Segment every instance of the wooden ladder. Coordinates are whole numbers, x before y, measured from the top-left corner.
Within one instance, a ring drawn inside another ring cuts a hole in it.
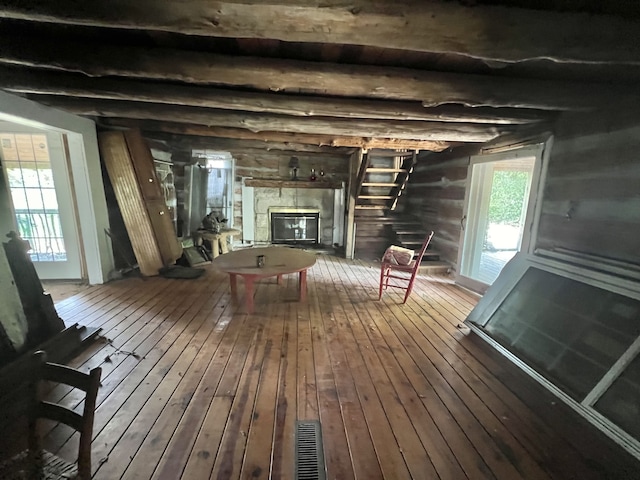
[[[365,210],[394,211],[399,198],[403,193],[416,162],[417,151],[401,152],[390,150],[377,150],[373,149],[363,155],[363,159],[358,173],[355,210]]]

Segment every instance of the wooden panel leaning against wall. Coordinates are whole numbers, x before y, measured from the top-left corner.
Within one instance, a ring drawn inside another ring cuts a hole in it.
[[[559,119],[552,149],[544,191],[543,203],[536,248],[563,248],[640,265],[640,251],[636,233],[640,227],[640,197],[637,192],[640,181],[640,112],[622,113],[618,110],[595,115],[565,114]]]

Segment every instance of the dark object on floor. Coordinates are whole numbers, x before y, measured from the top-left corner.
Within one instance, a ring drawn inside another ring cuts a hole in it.
[[[183,249],[183,257],[186,259],[190,267],[211,263],[211,260],[203,247],[198,247],[194,246],[192,247],[188,247]]]
[[[165,267],[159,270],[160,275],[166,278],[183,279],[194,279],[199,277],[204,274],[205,270],[201,269],[194,268],[175,265],[173,266]]]

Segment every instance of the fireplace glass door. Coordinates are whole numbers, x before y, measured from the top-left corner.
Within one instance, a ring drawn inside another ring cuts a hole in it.
[[[314,245],[318,244],[319,222],[319,213],[271,213],[271,227],[272,243],[277,244],[307,244]]]

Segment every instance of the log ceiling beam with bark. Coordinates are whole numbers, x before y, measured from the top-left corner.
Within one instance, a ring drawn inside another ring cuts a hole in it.
[[[319,97],[270,93],[258,93],[207,87],[152,83],[133,80],[98,78],[91,79],[74,73],[48,71],[0,66],[0,88],[19,94],[53,95],[114,100],[120,100],[202,107],[231,110],[278,114],[307,117],[333,117],[480,123],[503,124],[527,124],[551,119],[549,115],[536,110],[506,108],[498,110],[480,107],[471,109],[458,105],[448,105],[426,108],[419,102],[407,102]]]
[[[251,154],[272,155],[279,155],[288,154],[292,155],[301,154],[310,157],[320,156],[348,157],[354,152],[354,148],[321,146],[275,142],[262,142],[254,140],[240,140],[224,138],[216,138],[200,136],[191,136],[157,132],[147,136],[179,150],[189,151],[193,149],[212,149]]]
[[[423,71],[404,68],[337,64],[302,61],[228,56],[202,52],[158,48],[128,47],[86,43],[80,44],[0,36],[0,63],[82,73],[90,77],[112,76],[207,85],[249,88],[257,90],[422,102],[426,106],[436,106],[451,103],[474,107],[499,107],[532,108],[547,110],[584,110],[619,102],[637,101],[640,95],[635,88],[625,92],[622,86],[612,89],[609,85],[512,78],[494,76]]]
[[[98,120],[100,124],[109,128],[139,128],[146,132],[161,132],[187,136],[220,138],[244,140],[253,140],[265,143],[265,147],[277,141],[290,146],[303,145],[360,148],[368,150],[373,148],[399,150],[403,149],[412,150],[426,150],[436,152],[444,151],[453,146],[459,145],[455,142],[406,140],[385,138],[355,137],[332,135],[315,135],[268,131],[262,132],[252,132],[244,129],[217,127],[211,127],[200,125],[148,120],[140,121],[122,118],[106,118]]]
[[[406,121],[330,118],[326,117],[295,117],[280,115],[249,113],[238,113],[213,109],[144,103],[59,97],[41,95],[36,97],[41,103],[80,115],[104,117],[119,117],[142,120],[154,119],[182,123],[193,123],[202,125],[246,129],[253,132],[275,131],[296,133],[364,137],[368,136],[399,139],[462,142],[485,142],[493,139],[502,133],[510,132],[506,126],[495,126],[483,124]]]
[[[453,53],[491,61],[510,62],[539,59],[570,63],[638,64],[640,60],[640,28],[634,19],[584,13],[555,12],[499,6],[482,5],[464,6],[456,2],[405,0],[390,2],[363,0],[325,0],[217,1],[189,0],[177,2],[169,0],[96,0],[88,3],[71,0],[1,0],[0,17],[91,26],[164,31],[203,36],[256,39],[275,39],[290,42],[304,42],[369,46],[421,52]]]

